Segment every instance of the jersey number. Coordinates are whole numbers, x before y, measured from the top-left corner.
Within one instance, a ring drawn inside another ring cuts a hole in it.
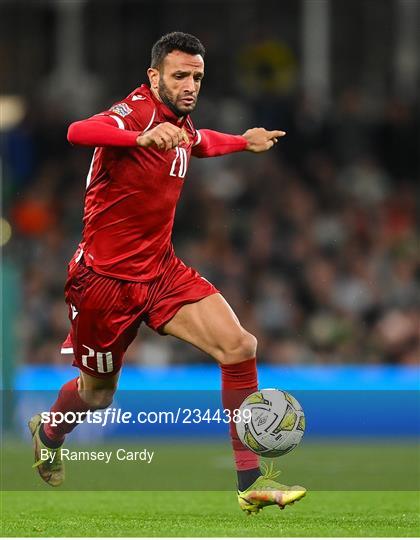
[[[171,166],[170,175],[174,177],[184,178],[186,174],[187,168],[187,153],[184,148],[176,147],[176,154]],[[177,163],[179,159],[179,166],[177,174],[175,170],[177,167]]]
[[[82,364],[89,369],[95,371],[95,369],[88,365],[88,358],[92,358],[96,356],[96,364],[97,362],[96,371],[99,373],[110,373],[113,369],[113,363],[112,352],[96,352],[91,348],[85,345],[82,346],[88,349],[88,354],[82,355]]]

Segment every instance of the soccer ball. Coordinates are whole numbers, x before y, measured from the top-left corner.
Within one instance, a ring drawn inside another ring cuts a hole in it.
[[[286,454],[295,448],[300,442],[303,436],[305,428],[305,416],[302,408],[298,401],[287,392],[275,389],[263,389],[250,395],[244,400],[239,409],[240,413],[238,416],[239,420],[236,424],[237,433],[242,443],[253,452],[265,457],[275,457]]]

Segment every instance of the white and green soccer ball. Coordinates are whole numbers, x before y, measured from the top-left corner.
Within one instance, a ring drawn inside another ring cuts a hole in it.
[[[239,438],[245,446],[255,453],[265,457],[275,457],[283,455],[291,451],[301,442],[305,429],[305,416],[302,408],[298,401],[289,393],[275,389],[263,389],[248,396],[240,406],[239,422],[235,423]]]

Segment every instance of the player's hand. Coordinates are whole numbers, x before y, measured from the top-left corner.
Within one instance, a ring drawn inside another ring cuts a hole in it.
[[[247,141],[247,145],[246,150],[254,152],[262,152],[266,151],[270,149],[278,142],[279,138],[285,136],[286,132],[277,130],[269,131],[263,128],[253,128],[247,130],[243,135]]]
[[[155,146],[161,150],[167,151],[178,146],[182,141],[189,142],[188,137],[184,129],[176,126],[168,122],[165,122],[148,131],[137,138],[137,144],[142,147],[146,147]]]

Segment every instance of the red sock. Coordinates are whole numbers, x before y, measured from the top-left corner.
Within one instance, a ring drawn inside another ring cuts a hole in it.
[[[237,409],[248,395],[258,390],[256,359],[253,358],[240,363],[229,365],[221,365],[222,375],[222,400],[224,408],[231,410]],[[259,457],[242,444],[237,434],[235,423],[231,421],[229,428],[237,471],[241,471],[259,468]]]
[[[90,408],[80,397],[78,389],[78,377],[63,385],[54,404],[53,404],[49,412],[60,412],[64,414],[68,412],[87,412]],[[49,440],[56,442],[63,442],[66,434],[71,432],[76,427],[77,423],[76,421],[72,422],[63,421],[54,426],[49,423],[45,423],[42,425],[44,433]]]

